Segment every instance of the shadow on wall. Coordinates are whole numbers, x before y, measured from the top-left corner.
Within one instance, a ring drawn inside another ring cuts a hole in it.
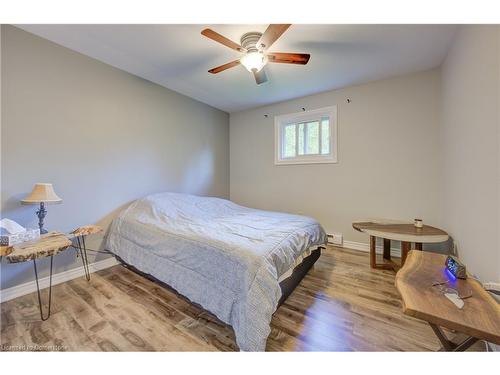
[[[17,222],[25,227],[34,228],[38,228],[38,220],[35,213],[39,208],[39,205],[22,205],[20,201],[26,197],[31,191],[27,191],[21,193],[15,194],[8,197],[3,203],[1,213],[1,218],[8,218]]]
[[[206,195],[209,190],[211,185],[213,185],[215,170],[215,159],[212,150],[207,146],[196,155],[194,155],[186,170],[182,179],[181,187],[182,191],[198,195]]]
[[[453,239],[450,237],[447,242],[437,243],[423,243],[423,250],[436,253],[448,255],[449,254],[453,254]],[[393,240],[391,243],[391,249],[395,249],[400,250],[401,248],[401,242]],[[382,239],[377,238],[377,246],[382,248],[383,244]],[[412,243],[412,249],[414,248]]]
[[[423,250],[424,250],[436,253],[448,255],[449,254],[453,254],[453,245],[454,241],[452,237],[450,236],[446,242],[438,243],[428,243],[423,245]]]
[[[184,161],[187,167],[182,170],[178,184],[168,185],[172,180],[168,178],[161,184],[155,183],[156,187],[163,185],[157,192],[178,190],[177,191],[201,195],[216,194],[212,189],[216,172],[215,156],[209,145],[205,145],[201,150],[193,150],[189,155],[189,160]],[[80,203],[76,202],[70,210],[67,205],[50,205],[48,209],[49,213],[46,222],[48,230],[61,230],[61,228],[53,225],[52,214],[58,210],[66,210],[59,212],[69,216],[67,222],[58,222],[63,225],[78,221],[77,225],[94,224],[101,226],[104,230],[101,234],[87,237],[87,249],[105,251],[105,245],[111,222],[118,214],[136,200],[132,199],[118,206],[95,221],[90,214],[90,222],[80,223],[70,211],[79,208]],[[19,202],[28,195],[29,191],[13,194],[9,196],[4,190],[2,217],[7,217],[26,227],[38,228],[38,220],[35,213],[39,205],[23,205]],[[28,262],[13,264],[3,260],[0,271],[0,289],[9,288],[13,286],[32,281],[33,277],[33,262]],[[63,272],[81,266],[81,260],[76,257],[76,251],[69,249],[57,255],[54,261],[54,273]],[[37,261],[40,277],[48,277],[50,258],[42,258]],[[97,262],[109,258],[109,254],[89,251],[89,263]],[[156,191],[150,191],[145,185],[139,185],[145,193],[132,194],[140,198]],[[77,228],[65,227],[65,231],[70,231]],[[105,199],[101,195],[100,200]]]
[[[17,222],[21,225],[27,228],[38,228],[38,219],[35,212],[39,209],[39,204],[24,205],[19,202],[30,193],[28,192],[22,192],[24,193],[14,194],[5,200],[2,208],[1,215],[2,218],[8,218]],[[104,230],[105,233],[115,216],[134,201],[130,201],[115,209],[100,219],[98,219],[94,224],[101,226]],[[50,211],[57,209],[57,205],[50,205],[46,208]],[[97,237],[102,239],[103,235],[97,235],[88,238],[95,243],[93,239]],[[51,230],[50,226],[47,230]]]
[[[33,280],[33,262],[24,262],[12,264],[6,261],[2,261],[0,268],[0,289],[6,289]],[[129,201],[98,220],[95,224],[101,226],[104,230],[102,233],[88,237],[86,242],[89,250],[105,251],[105,240],[112,220],[123,210],[130,205],[133,201]],[[69,249],[57,255],[54,259],[54,273],[64,272],[73,268],[81,266],[81,260],[76,258],[76,251],[73,249]],[[9,198],[9,206],[8,215],[18,221],[24,226],[26,222],[21,216],[19,212],[19,203],[14,203],[17,195],[11,201]],[[37,264],[41,278],[49,276],[50,258],[42,258],[37,260]],[[93,263],[110,257],[109,254],[88,251],[89,263]],[[31,208],[26,215],[34,216],[34,212]],[[33,226],[37,228],[37,220]],[[21,199],[25,196],[20,193]]]

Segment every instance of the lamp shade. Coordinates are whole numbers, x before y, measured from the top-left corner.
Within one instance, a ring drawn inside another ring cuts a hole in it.
[[[23,204],[37,204],[42,202],[47,203],[61,203],[62,199],[55,194],[52,184],[48,183],[36,183],[31,193],[25,198],[20,202]]]

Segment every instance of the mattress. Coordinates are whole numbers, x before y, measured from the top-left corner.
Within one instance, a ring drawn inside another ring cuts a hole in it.
[[[146,197],[133,203],[114,220],[107,237],[107,248],[129,264],[169,285],[188,298],[213,313],[221,320],[233,326],[238,346],[242,351],[263,351],[270,331],[269,323],[281,296],[280,282],[308,253],[309,249],[325,244],[327,237],[321,225],[315,220],[308,217],[253,209],[235,204],[227,200],[172,193],[162,193]]]

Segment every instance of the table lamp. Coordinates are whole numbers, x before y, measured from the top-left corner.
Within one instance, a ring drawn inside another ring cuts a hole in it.
[[[55,194],[52,184],[48,183],[36,183],[32,191],[25,199],[21,200],[21,204],[40,204],[40,207],[38,211],[36,211],[39,221],[40,234],[44,234],[47,233],[47,230],[43,229],[44,219],[47,213],[45,208],[45,204],[54,204],[61,203],[62,199]]]

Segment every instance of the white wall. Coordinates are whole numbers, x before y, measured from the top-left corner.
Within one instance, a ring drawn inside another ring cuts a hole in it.
[[[1,112],[1,214],[27,226],[37,227],[36,206],[21,206],[19,200],[29,193],[35,182],[51,182],[64,202],[60,205],[49,206],[45,226],[50,230],[69,231],[83,224],[98,223],[106,226],[121,207],[131,201],[150,193],[162,191],[178,191],[225,197],[229,196],[229,119],[226,113],[13,27],[2,26],[1,89],[2,99]],[[8,264],[4,260],[1,264],[1,289],[34,279],[32,263]],[[54,258],[57,272],[81,265],[73,251],[67,251]],[[99,247],[102,236],[89,243],[94,248]]]
[[[440,78],[438,69],[416,74],[375,82],[305,97],[255,109],[230,114],[230,198],[240,204],[266,209],[305,214],[314,217],[320,221],[328,232],[342,232],[347,241],[367,242],[366,236],[353,230],[351,224],[353,220],[374,217],[410,219],[421,216],[427,224],[439,225],[441,221],[440,168],[441,152],[439,143],[440,95]],[[274,115],[299,112],[301,108],[312,109],[332,105],[338,105],[338,164],[294,165],[274,166]],[[345,103],[347,98],[353,101],[349,104]]]
[[[442,141],[443,159],[444,225],[456,241],[458,252],[471,271],[484,280],[500,280],[499,197],[499,108],[500,66],[499,27],[490,25],[467,25],[459,28],[453,44],[442,67]]]

